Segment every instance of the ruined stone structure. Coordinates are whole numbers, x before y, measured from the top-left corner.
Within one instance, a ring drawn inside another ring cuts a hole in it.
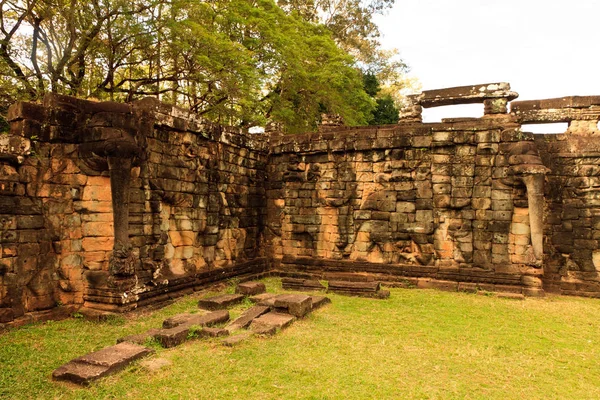
[[[0,137],[0,324],[77,308],[122,311],[172,298],[224,278],[270,273],[304,278],[371,279],[403,285],[464,290],[482,289],[540,295],[546,292],[600,296],[600,135],[600,97],[579,97],[519,102],[507,83],[427,91],[416,97],[398,125],[360,128],[333,127],[307,135],[251,135],[206,123],[188,112],[147,99],[129,104],[87,101],[49,94],[42,104],[18,103],[9,110],[10,133]],[[421,107],[483,102],[485,114],[482,118],[455,118],[436,123],[421,123]],[[568,132],[557,135],[536,135],[521,131],[521,123],[569,122]]]

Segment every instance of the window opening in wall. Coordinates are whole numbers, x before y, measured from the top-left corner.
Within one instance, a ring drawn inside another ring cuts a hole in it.
[[[565,133],[568,128],[568,123],[546,123],[542,124],[523,124],[521,128],[522,132],[527,132],[543,134],[558,134]]]
[[[465,104],[461,105],[455,105],[445,106],[423,109],[423,122],[441,122],[442,119],[449,118],[481,118],[484,114],[484,108],[483,104]]]

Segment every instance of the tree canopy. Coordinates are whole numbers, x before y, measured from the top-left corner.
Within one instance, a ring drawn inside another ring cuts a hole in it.
[[[386,66],[377,63],[376,30],[369,13],[389,6],[393,0],[377,0],[369,6],[354,0],[303,1],[241,0],[0,0],[0,73],[3,77],[0,87],[0,107],[18,99],[38,100],[48,91],[82,97],[126,101],[145,96],[157,96],[162,100],[189,108],[212,120],[232,125],[249,126],[271,122],[281,123],[288,132],[313,130],[322,111],[339,114],[348,125],[364,124],[370,119],[375,102],[365,91],[359,65],[382,69]]]

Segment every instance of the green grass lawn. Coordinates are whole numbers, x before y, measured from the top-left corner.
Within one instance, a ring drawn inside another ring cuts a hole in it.
[[[138,363],[87,388],[81,388],[51,381],[52,370],[71,359],[113,344],[118,337],[160,326],[162,320],[170,315],[196,309],[197,296],[187,297],[161,310],[99,323],[90,322],[79,318],[33,325],[13,330],[0,336],[0,398],[71,399],[162,399],[409,399],[420,398],[493,399],[600,399],[600,300],[566,297],[551,297],[518,301],[478,295],[421,290],[392,289],[390,300],[377,300],[330,295],[333,302],[271,338],[252,338],[233,349],[224,347],[215,340],[194,340],[172,349],[159,349],[150,357],[167,359],[171,364],[153,371]],[[266,282],[270,291],[281,291],[278,280],[269,278]],[[240,306],[232,314],[242,311]]]

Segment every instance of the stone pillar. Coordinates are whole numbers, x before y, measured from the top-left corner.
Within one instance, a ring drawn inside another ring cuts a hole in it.
[[[527,190],[531,237],[531,242],[536,260],[541,263],[543,259],[543,221],[544,199],[544,184],[545,174],[526,174],[521,178]]]

